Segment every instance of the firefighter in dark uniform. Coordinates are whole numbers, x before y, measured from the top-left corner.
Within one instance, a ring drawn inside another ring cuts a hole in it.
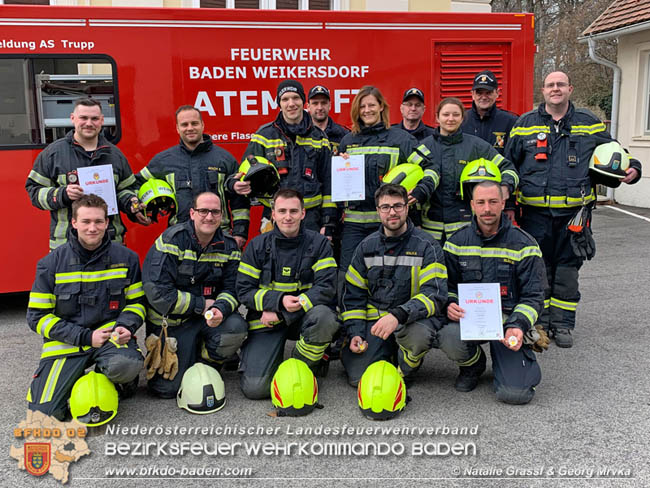
[[[404,94],[400,108],[402,116],[402,121],[397,124],[393,124],[392,127],[397,127],[407,132],[413,136],[419,141],[433,134],[434,128],[427,125],[422,122],[423,115],[426,109],[423,92],[418,88],[414,87],[406,90]]]
[[[351,130],[334,122],[329,115],[331,108],[331,103],[330,92],[328,88],[322,85],[316,85],[309,90],[308,97],[308,104],[307,109],[314,125],[324,131],[330,143],[333,155],[338,154],[338,148],[341,140]]]
[[[198,358],[219,369],[226,360],[237,352],[246,335],[246,323],[237,311],[239,305],[235,290],[236,273],[241,254],[235,240],[221,231],[220,226],[222,207],[219,196],[209,191],[196,196],[190,212],[190,220],[170,227],[159,236],[147,254],[143,266],[143,285],[149,305],[147,320],[147,345],[160,341],[160,348],[164,348],[164,336],[172,339],[175,344],[178,367],[173,374],[164,374],[151,370],[148,375],[150,391],[162,398],[173,398],[179,389],[184,372],[196,362]]]
[[[351,263],[347,270],[342,314],[349,347],[342,350],[342,360],[351,386],[356,386],[367,367],[378,360],[393,361],[396,356],[400,373],[408,381],[412,380],[429,349],[435,347],[442,349],[450,359],[457,361],[463,358],[465,350],[457,330],[444,328],[444,309],[447,299],[447,273],[441,246],[429,234],[415,227],[408,217],[407,192],[401,185],[385,184],[375,194],[376,204],[381,221],[380,229],[363,240],[356,249]]]
[[[397,165],[404,163],[420,164],[424,171],[424,177],[409,195],[409,205],[423,204],[429,200],[439,182],[439,173],[434,162],[421,151],[422,147],[413,136],[398,128],[389,126],[389,107],[380,91],[375,86],[365,86],[356,95],[351,106],[352,131],[343,138],[340,147],[340,152],[345,155],[363,155],[365,174],[365,200],[346,202],[341,249],[340,268],[344,275],[350,262],[356,246],[366,237],[377,230],[380,224],[380,219],[377,213],[374,197],[384,175]]]
[[[475,215],[471,225],[458,231],[445,242],[444,249],[448,272],[449,301],[447,311],[451,327],[460,328],[459,322],[465,311],[459,303],[458,283],[499,283],[500,287],[502,311],[504,315],[504,339],[489,341],[494,375],[494,385],[497,399],[509,404],[526,404],[533,398],[536,385],[541,381],[541,371],[531,346],[539,340],[539,333],[534,326],[543,307],[545,280],[544,266],[539,247],[531,236],[513,225],[502,213],[505,203],[501,186],[495,181],[485,181],[474,185],[471,204]],[[486,357],[479,343],[466,341],[466,360],[461,364],[460,373],[455,384],[457,391],[468,392],[475,388],[486,366]]]
[[[435,161],[439,162],[441,179],[428,204],[423,207],[422,228],[431,234],[442,243],[455,232],[470,223],[472,215],[469,203],[460,197],[460,175],[468,163],[475,160],[484,159],[493,163],[498,167],[502,175],[502,184],[508,195],[512,194],[518,183],[518,176],[513,164],[502,156],[486,142],[475,136],[463,133],[460,127],[465,115],[465,110],[460,100],[453,97],[442,99],[437,108],[436,115],[439,125],[431,136],[422,141],[423,150]]]
[[[241,249],[248,237],[250,201],[246,196],[250,191],[250,185],[235,178],[238,166],[237,160],[226,150],[212,143],[210,136],[204,133],[204,124],[200,111],[192,106],[183,104],[175,113],[177,133],[180,137],[180,143],[158,154],[136,175],[139,185],[150,179],[155,178],[167,181],[175,193],[178,207],[175,216],[170,217],[169,226],[190,220],[190,210],[195,196],[206,191],[216,193],[224,204],[221,222],[222,229],[233,236]]]
[[[295,80],[284,80],[278,85],[277,100],[280,110],[274,122],[263,125],[253,136],[244,154],[244,160],[249,156],[261,156],[272,162],[276,167],[280,176],[280,188],[293,188],[303,194],[306,211],[305,226],[309,229],[331,236],[336,225],[337,207],[331,200],[331,150],[329,142],[324,132],[314,125],[308,112],[304,111],[305,95],[303,86]],[[265,207],[263,215],[262,232],[272,229],[270,218],[271,210],[270,201],[265,198],[258,198]]]
[[[336,286],[336,265],[329,242],[325,236],[305,228],[303,221],[306,214],[301,194],[291,189],[280,189],[273,198],[273,213],[274,229],[253,239],[246,248],[239,267],[237,278],[237,290],[239,299],[248,309],[247,319],[249,326],[248,338],[242,347],[240,386],[245,396],[252,399],[269,398],[271,380],[283,358],[286,339],[297,340],[291,356],[303,361],[319,376],[323,362],[323,354],[339,327],[333,308]]]
[[[70,393],[77,379],[84,375],[85,369],[95,364],[97,371],[107,376],[125,395],[134,393],[143,358],[134,335],[145,319],[144,293],[142,286],[138,256],[132,251],[110,240],[107,232],[108,224],[107,205],[100,197],[91,194],[82,196],[73,202],[70,239],[39,261],[34,284],[29,297],[27,320],[30,328],[43,337],[41,360],[28,392],[29,408],[63,420],[67,415]]]
[[[571,237],[567,225],[580,209],[596,203],[595,183],[590,179],[589,168],[590,158],[597,145],[611,141],[611,137],[602,122],[588,110],[577,108],[569,101],[573,88],[564,72],[552,72],[543,80],[542,93],[545,101],[536,109],[521,116],[513,128],[505,155],[515,163],[521,178],[517,199],[522,208],[521,227],[532,235],[540,245],[546,266],[549,287],[546,292],[544,312],[540,318],[541,325],[552,333],[558,347],[573,347],[573,338],[571,332],[575,326],[576,311],[580,297],[577,275],[585,257],[576,255],[571,244]],[[624,183],[634,183],[641,178],[641,164],[633,159]]]
[[[511,112],[497,108],[496,103],[499,93],[498,82],[496,77],[492,71],[487,70],[479,72],[475,77],[472,92],[472,105],[461,127],[462,132],[481,138],[486,141],[502,155],[504,155],[505,147],[509,138],[510,132],[517,119],[517,115]]]
[[[71,215],[71,204],[85,193],[78,178],[77,169],[83,167],[111,164],[113,170],[118,210],[125,213],[132,221],[145,225],[149,224],[136,195],[137,191],[136,180],[126,158],[120,150],[106,139],[101,133],[104,120],[100,102],[90,98],[82,98],[75,101],[73,111],[70,117],[74,127],[64,138],[56,140],[42,151],[36,159],[27,179],[25,186],[33,205],[37,208],[50,211],[50,236],[49,245],[50,251],[65,243],[67,239]],[[126,230],[118,212],[109,217],[108,235],[117,242],[123,242]]]

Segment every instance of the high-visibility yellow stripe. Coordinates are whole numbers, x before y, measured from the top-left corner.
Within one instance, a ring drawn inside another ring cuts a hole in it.
[[[530,135],[537,133],[543,133],[550,134],[550,129],[548,126],[540,125],[536,126],[530,126],[526,127],[518,126],[513,127],[510,133],[510,137],[512,138],[519,135],[519,136]]]
[[[536,310],[532,307],[528,305],[524,304],[518,304],[514,307],[513,312],[518,312],[525,316],[528,320],[531,327],[536,323],[538,318],[538,314]]]
[[[227,302],[232,308],[233,311],[236,310],[239,305],[239,303],[235,296],[227,292],[220,292],[217,297],[216,300],[223,300]]]
[[[143,319],[144,321],[146,313],[144,305],[140,304],[129,304],[124,307],[123,312],[130,312],[134,313]]]
[[[132,300],[144,296],[144,292],[142,282],[138,282],[130,285],[125,288],[125,296],[127,300]]]
[[[529,257],[543,257],[538,246],[527,246],[519,250],[515,250],[504,248],[498,248],[474,246],[459,246],[448,241],[445,241],[444,250],[452,254],[459,256],[477,256],[483,258],[497,258],[508,259],[516,261],[520,261]]]
[[[264,296],[268,291],[269,290],[260,289],[255,293],[254,298],[255,309],[259,311],[263,311],[263,300]]]
[[[358,309],[354,310],[350,310],[346,311],[341,314],[341,317],[343,321],[354,320],[366,320],[367,315],[366,314],[366,310],[363,310]]]
[[[312,270],[315,272],[321,271],[321,270],[329,268],[336,268],[337,264],[334,258],[333,257],[329,257],[327,258],[321,259],[312,265]]]
[[[31,170],[28,176],[29,179],[31,179],[40,185],[48,187],[52,187],[54,186],[52,181],[48,178],[33,170]]]
[[[115,268],[99,271],[80,271],[61,273],[55,273],[55,284],[83,282],[95,282],[104,281],[112,279],[122,279],[127,277],[128,268]]]
[[[420,288],[426,283],[432,279],[437,278],[447,279],[448,275],[446,265],[439,263],[433,263],[420,270],[418,280]]]
[[[48,309],[54,308],[56,303],[56,298],[54,294],[45,293],[31,292],[29,296],[29,300],[28,305],[29,308]]]
[[[550,302],[550,306],[558,308],[569,311],[576,311],[578,303],[579,302],[571,302],[562,300],[552,297],[551,296]]]
[[[186,313],[189,308],[192,296],[189,292],[183,292],[177,289],[177,299],[174,307],[171,313],[178,314],[182,314]]]
[[[430,317],[434,315],[435,311],[435,303],[425,295],[423,294],[419,294],[413,297],[413,299],[415,299],[419,301],[424,304],[427,310],[427,317]]]
[[[52,327],[61,320],[60,318],[55,315],[50,313],[40,318],[37,324],[36,332],[46,338],[50,339],[49,333]]]
[[[280,139],[268,139],[256,133],[251,136],[251,141],[259,144],[266,148],[270,148],[281,147],[285,146],[284,142]]]
[[[562,208],[570,208],[593,202],[597,199],[592,188],[589,194],[584,196],[584,198],[580,197],[554,196],[541,196],[531,197],[523,195],[519,190],[517,193],[517,201],[522,204],[539,207]]]
[[[350,265],[345,275],[346,281],[359,288],[363,289],[368,290],[368,281],[362,277],[358,271],[351,265]]]
[[[379,223],[380,221],[379,217],[376,211],[362,211],[346,210],[344,218],[345,222],[354,223],[362,223],[366,224],[371,223]]]
[[[240,262],[238,269],[238,272],[249,276],[257,280],[260,276],[261,272],[262,271],[244,262]]]
[[[43,389],[41,397],[39,401],[40,404],[46,403],[51,401],[54,394],[55,388],[62,369],[65,363],[66,358],[61,358],[54,361],[52,365]]]

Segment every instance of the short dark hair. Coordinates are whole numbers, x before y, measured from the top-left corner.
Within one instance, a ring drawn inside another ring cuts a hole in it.
[[[103,209],[105,219],[109,218],[108,217],[108,210],[106,202],[100,197],[94,194],[84,194],[78,199],[72,202],[72,218],[77,219],[77,215],[79,207],[99,208]]]
[[[471,189],[472,199],[473,199],[475,189],[480,186],[481,187],[487,188],[495,186],[498,188],[500,197],[503,199],[503,190],[501,184],[495,181],[489,180],[485,180],[487,181],[482,181],[473,185]]]
[[[220,205],[223,211],[223,201],[222,203],[220,196],[215,193],[210,191],[206,191],[198,194],[194,196],[192,204],[192,208],[196,209],[197,203],[199,198],[204,195],[211,195],[215,196],[219,199]]]
[[[97,99],[86,97],[83,98],[78,98],[74,103],[73,107],[73,111],[79,106],[93,107],[95,106],[99,107],[101,113],[102,109],[101,104]]]
[[[461,100],[455,97],[447,97],[442,100],[438,105],[436,109],[436,115],[438,115],[444,106],[450,104],[458,106],[461,111],[461,114],[464,120],[466,110]]]
[[[398,197],[402,198],[405,204],[409,203],[408,202],[408,195],[406,190],[403,186],[391,183],[382,185],[376,190],[374,197],[376,206],[379,206],[379,201],[382,197],[389,196]]]
[[[199,110],[195,107],[191,105],[182,105],[176,110],[175,115],[175,119],[177,123],[178,119],[178,114],[184,111],[193,110],[197,112],[199,116],[199,118],[202,122],[202,115],[200,110]]]
[[[304,208],[304,199],[302,194],[298,191],[294,189],[288,188],[282,188],[277,191],[274,195],[272,199],[272,207],[273,209],[278,198],[282,198],[287,199],[295,198],[299,199],[301,208]]]

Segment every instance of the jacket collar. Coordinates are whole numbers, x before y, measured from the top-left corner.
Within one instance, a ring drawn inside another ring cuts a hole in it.
[[[496,111],[496,103],[490,108],[486,114],[487,115],[481,116],[480,114],[475,103],[476,102],[472,102],[472,109],[471,111],[473,115],[480,120],[483,120],[488,119],[493,117]]]
[[[439,128],[434,129],[433,137],[443,144],[448,145],[460,144],[463,140],[463,133],[460,128],[454,133],[448,136],[441,135]]]
[[[471,225],[474,233],[480,237],[483,242],[489,242],[495,240],[500,237],[509,230],[512,225],[507,215],[503,212],[502,212],[498,230],[494,235],[488,237],[484,236],[478,226],[477,219],[476,215],[473,216]]]
[[[179,144],[182,150],[190,154],[195,153],[200,153],[209,151],[213,145],[210,136],[206,134],[202,134],[202,140],[197,146],[194,150],[190,150],[184,143],[181,138]]]
[[[396,242],[409,239],[412,233],[414,228],[415,228],[410,218],[407,218],[407,227],[404,233],[403,233],[398,236],[386,236],[384,226],[380,225],[379,231],[382,242],[386,242],[390,243],[392,242]]]

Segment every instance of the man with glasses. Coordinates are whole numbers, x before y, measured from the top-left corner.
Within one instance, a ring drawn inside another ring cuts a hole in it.
[[[272,218],[275,226],[271,231],[260,235],[253,239],[246,248],[239,267],[237,279],[237,291],[239,299],[248,309],[247,317],[249,334],[242,348],[240,386],[245,396],[252,399],[269,398],[272,378],[283,359],[286,339],[296,340],[291,356],[306,363],[317,377],[326,375],[327,361],[322,358],[325,351],[339,327],[333,308],[336,291],[336,280],[337,268],[328,239],[318,232],[307,229],[304,221],[306,212],[302,195],[294,189],[278,189],[272,200]]]
[[[494,73],[488,69],[480,72],[475,76],[472,88],[472,107],[467,112],[461,128],[464,133],[476,136],[490,143],[502,156],[512,128],[518,116],[506,110],[497,108],[496,103],[499,93],[498,82]]]
[[[147,254],[143,267],[143,285],[149,305],[147,316],[147,347],[150,353],[164,349],[168,341],[177,358],[178,366],[170,370],[156,371],[151,365],[152,359],[147,358],[149,386],[150,391],[162,398],[172,398],[176,395],[184,372],[196,362],[199,358],[218,369],[238,350],[246,335],[247,325],[237,310],[239,305],[236,297],[235,284],[240,258],[240,251],[234,239],[221,231],[222,203],[217,193],[205,192],[196,196],[189,212],[190,220],[170,227],[159,236]]]
[[[393,127],[397,127],[402,129],[414,136],[419,141],[434,133],[434,129],[422,122],[423,115],[425,111],[424,94],[419,88],[413,87],[405,91],[400,109],[402,116],[402,121],[398,124],[393,124]]]
[[[538,108],[521,116],[513,127],[505,156],[515,164],[521,177],[517,199],[522,208],[521,227],[535,238],[540,245],[547,270],[548,286],[545,295],[544,311],[538,322],[552,334],[558,347],[569,348],[573,345],[572,331],[575,326],[577,305],[581,297],[578,288],[578,274],[585,257],[574,253],[568,224],[582,208],[589,209],[596,203],[595,184],[590,177],[589,167],[591,157],[596,146],[613,140],[603,124],[591,111],[575,107],[570,100],[573,90],[569,77],[565,72],[557,71],[545,76],[541,90],[544,100]],[[634,183],[641,178],[641,165],[637,160],[632,160],[623,183]]]
[[[396,356],[400,374],[410,382],[421,365],[425,355],[431,347],[441,348],[451,360],[459,360],[465,351],[458,332],[444,327],[443,314],[447,299],[447,273],[441,248],[437,241],[427,233],[415,227],[408,218],[408,197],[405,189],[400,185],[387,184],[380,187],[375,194],[376,205],[382,225],[380,229],[363,240],[356,249],[346,275],[342,317],[350,346],[342,351],[342,359],[350,385],[356,386],[365,370],[372,363],[380,360],[393,361]]]

